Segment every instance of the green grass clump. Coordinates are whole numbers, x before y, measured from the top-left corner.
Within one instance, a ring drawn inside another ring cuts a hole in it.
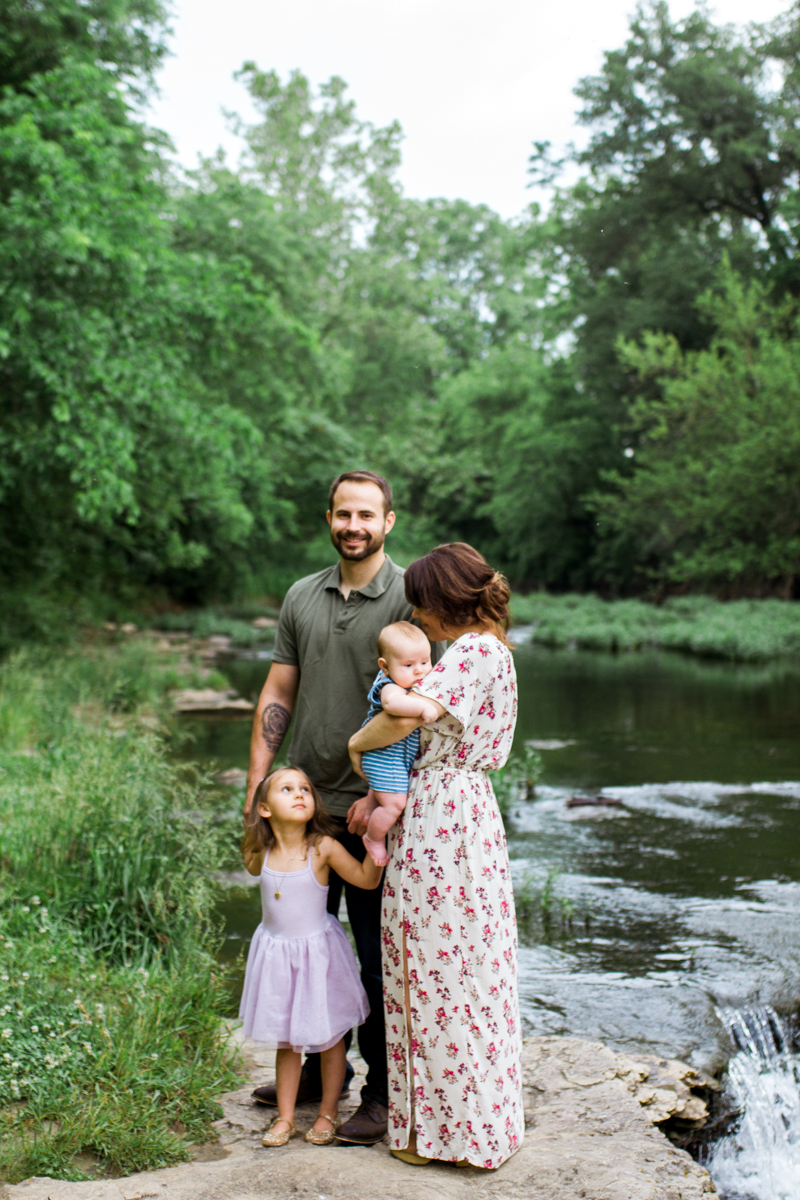
[[[706,596],[675,597],[656,605],[633,599],[606,601],[594,595],[572,595],[554,596],[542,592],[512,598],[512,615],[515,623],[532,625],[531,641],[546,645],[608,650],[627,650],[656,647],[736,660],[753,661],[800,654],[800,604],[775,599],[722,601]]]
[[[0,670],[0,1174],[12,1181],[36,1174],[79,1179],[87,1169],[76,1157],[96,1163],[98,1171],[127,1173],[188,1158],[188,1142],[209,1136],[211,1121],[220,1113],[213,1096],[235,1084],[235,1059],[220,1022],[228,1001],[214,956],[215,874],[224,858],[223,831],[209,818],[199,782],[170,762],[162,736],[152,727],[166,711],[165,690],[185,681],[174,661],[161,659],[146,643],[101,649],[89,647],[45,661],[41,655],[19,653]]]
[[[6,890],[0,914],[0,945],[3,949],[0,976],[0,1175],[12,1182],[35,1174],[77,1179],[89,1176],[75,1164],[76,1154],[94,1160],[106,1172],[123,1173],[180,1162],[187,1157],[187,1139],[203,1140],[219,1110],[212,1097],[236,1083],[220,1034],[221,987],[208,954],[183,955],[182,970],[170,970],[158,961],[150,969],[109,965],[104,956],[93,953],[75,926],[41,903],[23,904]]]
[[[505,820],[509,815],[514,804],[533,798],[536,784],[542,773],[543,765],[541,757],[533,747],[526,745],[521,754],[512,753],[504,767],[490,776],[501,814]]]

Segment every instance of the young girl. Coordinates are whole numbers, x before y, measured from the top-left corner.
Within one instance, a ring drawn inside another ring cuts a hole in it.
[[[263,1138],[264,1146],[284,1146],[296,1131],[293,1117],[304,1051],[320,1052],[323,1092],[319,1115],[304,1140],[320,1146],[334,1141],[337,1110],[346,1068],[344,1033],[365,1020],[369,1007],[352,950],[341,924],[326,911],[329,871],[331,867],[345,880],[364,890],[377,888],[382,872],[368,857],[360,864],[332,836],[336,829],[321,806],[316,790],[302,771],[287,767],[274,770],[259,784],[246,820],[242,847],[247,871],[261,878],[262,920],[251,942],[239,1015],[246,1035],[277,1048],[276,1066],[278,1114]]]

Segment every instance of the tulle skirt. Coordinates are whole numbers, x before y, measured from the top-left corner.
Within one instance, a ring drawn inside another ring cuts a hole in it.
[[[239,1015],[246,1035],[273,1048],[290,1048],[299,1052],[320,1052],[334,1046],[347,1031],[364,1021],[369,1012],[369,1004],[360,979],[354,954],[341,924],[331,914],[326,914],[326,925],[319,933],[299,938],[276,938],[260,923],[250,945]]]

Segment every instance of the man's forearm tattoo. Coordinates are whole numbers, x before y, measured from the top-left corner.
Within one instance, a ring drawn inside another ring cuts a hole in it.
[[[268,749],[276,753],[280,748],[291,719],[291,713],[282,705],[276,702],[267,705],[263,711],[261,721],[262,736]]]

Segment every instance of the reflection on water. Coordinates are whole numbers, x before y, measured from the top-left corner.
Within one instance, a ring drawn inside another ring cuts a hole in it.
[[[519,747],[529,738],[562,745],[542,752],[546,769],[535,799],[516,806],[509,822],[509,846],[520,905],[522,1007],[527,1032],[568,1032],[601,1038],[611,1045],[682,1056],[706,1067],[728,1058],[730,1042],[715,1010],[752,1001],[788,1010],[800,1000],[800,667],[721,664],[654,651],[616,656],[522,646],[515,650],[520,689]],[[196,739],[180,753],[215,760],[221,768],[247,765],[250,720],[192,720],[186,723]],[[259,918],[258,892],[235,892],[225,910],[231,951],[244,947]],[[223,667],[242,694],[255,697],[264,681],[268,662],[233,660]],[[576,790],[619,798],[621,808],[566,808],[565,800]]]

